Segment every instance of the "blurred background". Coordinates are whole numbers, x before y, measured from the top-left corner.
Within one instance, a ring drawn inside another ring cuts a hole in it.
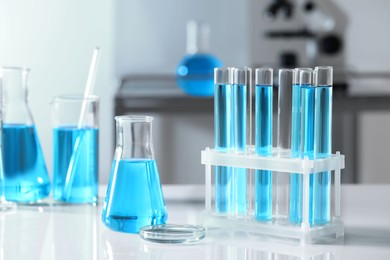
[[[111,1],[41,0],[32,1],[16,0],[0,0],[0,66],[26,66],[31,68],[29,91],[29,102],[40,139],[49,173],[52,169],[52,133],[50,119],[50,101],[53,96],[68,93],[83,93],[93,49],[99,45],[102,51],[96,80],[95,93],[100,96],[100,183],[107,183],[115,145],[115,134],[114,115],[130,113],[155,115],[154,132],[154,145],[162,183],[204,183],[204,169],[200,162],[200,151],[208,146],[213,147],[213,98],[190,98],[174,82],[176,68],[186,51],[186,22],[192,19],[203,21],[210,26],[209,52],[219,58],[225,66],[270,66],[274,68],[331,65],[335,67],[333,148],[346,155],[346,169],[343,174],[343,181],[353,183],[389,183],[390,106],[390,36],[385,31],[390,21],[388,14],[390,2],[386,0],[378,0],[374,3],[361,0],[282,1],[250,0],[191,0],[115,0]]]

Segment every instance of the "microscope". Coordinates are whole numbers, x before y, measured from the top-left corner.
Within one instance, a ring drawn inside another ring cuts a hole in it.
[[[346,51],[345,36],[347,25],[347,19],[345,13],[331,0],[274,0],[268,1],[256,0],[252,0],[252,34],[251,60],[254,67],[267,66],[277,69],[282,68],[309,67],[324,65],[329,65],[334,67],[334,84],[335,90],[340,90],[345,91],[347,87],[347,80],[345,60]]]

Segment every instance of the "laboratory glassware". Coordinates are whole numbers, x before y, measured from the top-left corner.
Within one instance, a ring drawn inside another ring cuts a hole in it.
[[[321,158],[326,158],[331,155],[332,145],[332,96],[333,74],[333,68],[330,66],[320,66],[315,68],[313,74],[313,84],[315,87],[315,97],[316,101],[315,106],[315,124],[314,155],[316,159]],[[330,222],[330,203],[331,198],[330,194],[331,180],[331,171],[316,173],[312,175],[312,219],[311,224],[316,225],[322,225]]]
[[[37,133],[27,100],[27,80],[30,69],[15,67],[3,67],[2,72],[3,76],[4,102],[3,133],[2,154],[4,174],[4,192],[7,200],[18,202],[34,202],[46,198],[50,193],[50,182],[42,151]]]
[[[194,242],[198,241],[204,238],[206,234],[206,230],[204,227],[196,225],[190,225],[182,224],[184,225],[170,224],[163,224],[161,225],[156,225],[146,226],[140,229],[140,236],[144,239],[148,241],[162,243],[169,243],[173,244]]]
[[[3,156],[2,157],[3,147],[3,100],[2,71],[0,68],[0,212],[8,211],[12,210],[16,208],[16,203],[9,201],[6,200],[5,193],[4,177]]]
[[[255,70],[255,149],[256,154],[267,157],[272,156],[272,126],[273,104],[273,68],[259,68]],[[259,221],[268,221],[272,219],[272,171],[266,170],[257,170],[255,174],[255,219]]]
[[[186,53],[177,66],[176,73],[177,82],[184,92],[193,96],[213,96],[214,92],[213,76],[214,68],[221,67],[222,65],[221,61],[215,56],[209,53],[209,28],[208,24],[191,20],[187,24],[187,48]]]
[[[53,198],[57,200],[69,203],[96,203],[98,194],[98,180],[99,128],[98,118],[99,114],[99,98],[96,96],[83,97],[82,95],[63,95],[53,98],[51,105],[52,109],[53,143]],[[80,112],[85,106],[85,113],[83,121],[79,126],[79,120]]]
[[[156,161],[155,160],[152,139],[152,122],[153,118],[148,116],[115,116],[116,124],[116,147],[102,213],[102,221],[106,226],[115,231],[130,233],[138,233],[141,227],[151,225],[166,224],[167,214]]]
[[[307,84],[302,86],[301,91],[302,110],[301,125],[302,129],[301,144],[302,154],[302,158],[314,159],[314,136],[315,104],[315,86]],[[313,174],[310,174],[310,182],[309,205],[309,209],[305,203],[303,203],[302,212],[309,211],[309,221],[312,226],[313,217],[312,210],[313,196],[312,192]],[[312,74],[307,74],[310,75],[310,79],[312,78]]]
[[[232,93],[233,73],[232,68],[216,68],[214,75],[215,88],[214,103],[214,139],[215,149],[222,152],[227,152],[232,149],[233,143],[233,122],[232,99],[233,91]],[[234,200],[232,197],[233,183],[232,181],[233,167],[228,167],[219,166],[215,168],[215,202],[216,211],[220,213],[234,212]]]
[[[277,124],[277,156],[285,158],[290,157],[291,143],[291,129],[292,107],[292,93],[293,73],[293,69],[279,69],[278,99]],[[288,219],[289,199],[289,174],[284,172],[276,172],[276,197],[275,214],[278,219]]]
[[[246,68],[234,68],[232,70],[233,74],[232,95],[233,131],[233,150],[237,153],[246,153],[247,137],[247,126],[248,128],[247,113],[248,71]],[[247,169],[243,168],[233,168],[232,186],[233,204],[233,211],[241,213],[247,213]]]
[[[314,115],[314,106],[311,111],[305,111],[310,114],[304,116],[303,111],[303,100],[310,101],[309,97],[313,98],[314,89],[311,90],[312,78],[312,68],[295,68],[293,74],[293,82],[292,105],[292,117],[291,140],[291,158],[303,158],[303,138],[314,138],[308,136],[307,128],[304,136],[305,130],[302,126],[305,122],[307,127],[309,126],[308,121]],[[303,188],[303,176],[300,174],[290,174],[290,196],[289,217],[289,221],[294,224],[299,224],[302,222]],[[303,94],[303,88],[306,88],[306,98]],[[306,151],[309,145],[306,139],[305,144],[307,144]],[[314,128],[314,121],[310,122]],[[302,121],[305,116],[306,121]]]

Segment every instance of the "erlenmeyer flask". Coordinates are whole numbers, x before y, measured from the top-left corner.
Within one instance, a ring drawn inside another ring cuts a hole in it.
[[[8,67],[1,68],[3,76],[2,80],[4,93],[3,143],[2,152],[4,168],[4,184],[5,196],[7,200],[19,202],[33,202],[44,198],[48,196],[50,192],[50,182],[42,151],[30,110],[27,101],[27,78],[29,70],[24,68]]]
[[[165,224],[167,218],[167,214],[162,191],[156,162],[154,158],[152,139],[152,117],[144,116],[115,116],[116,124],[116,148],[109,181],[102,213],[102,220],[104,224],[112,230],[130,233],[138,233],[140,228],[149,225]]]

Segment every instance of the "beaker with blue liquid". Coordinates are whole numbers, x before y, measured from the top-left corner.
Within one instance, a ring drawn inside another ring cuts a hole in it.
[[[43,154],[33,119],[27,101],[27,80],[30,69],[15,67],[1,67],[4,98],[3,115],[3,133],[2,153],[4,176],[4,193],[7,200],[25,203],[38,201],[47,197],[50,193],[50,182]]]
[[[98,124],[99,98],[93,95],[86,97],[79,95],[62,95],[54,98],[51,103],[52,113],[53,135],[53,199],[68,203],[96,203],[98,195],[98,173],[99,131]]]
[[[164,200],[156,161],[154,155],[152,139],[152,122],[153,118],[148,116],[115,116],[116,124],[116,148],[111,171],[102,213],[102,221],[106,226],[115,231],[130,233],[138,233],[143,226],[165,224],[167,217],[167,213]]]

